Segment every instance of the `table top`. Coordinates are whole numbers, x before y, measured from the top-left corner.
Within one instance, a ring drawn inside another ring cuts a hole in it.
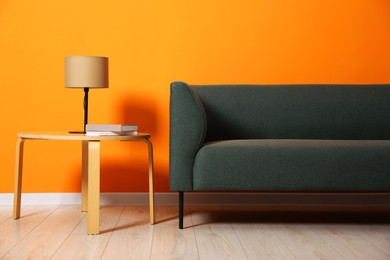
[[[146,140],[150,138],[150,133],[139,133],[135,135],[111,135],[91,136],[81,133],[57,132],[20,132],[17,136],[23,139],[48,140],[87,140],[91,141],[114,140],[126,141],[137,140]]]

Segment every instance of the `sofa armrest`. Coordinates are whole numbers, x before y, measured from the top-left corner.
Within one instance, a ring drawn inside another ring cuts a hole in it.
[[[195,156],[197,152],[202,145],[205,139],[207,124],[205,112],[201,102],[199,98],[187,84],[182,82],[171,82],[170,97],[170,172],[169,176],[170,182],[170,187],[171,191],[192,191],[193,187],[193,168]]]

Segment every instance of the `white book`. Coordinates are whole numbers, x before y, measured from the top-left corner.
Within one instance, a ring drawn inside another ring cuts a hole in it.
[[[103,132],[118,132],[133,131],[137,131],[138,129],[138,125],[132,124],[87,124],[86,127],[86,132],[96,131]]]
[[[87,131],[85,134],[85,135],[90,136],[107,136],[111,135],[118,136],[133,136],[137,135],[138,132],[136,131],[123,131],[119,132],[113,131]]]

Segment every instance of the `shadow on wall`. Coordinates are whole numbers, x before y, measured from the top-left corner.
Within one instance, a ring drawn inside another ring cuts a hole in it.
[[[146,143],[142,142],[130,142],[127,144],[116,144],[121,151],[120,154],[107,154],[101,161],[101,192],[148,192],[148,152]],[[139,133],[150,133],[154,151],[154,160],[155,178],[154,182],[155,191],[166,191],[168,186],[167,169],[167,165],[162,165],[163,163],[156,160],[158,150],[153,140],[157,131],[157,118],[156,105],[150,97],[146,96],[125,96],[119,103],[119,107],[115,110],[121,113],[114,119],[120,122],[139,125]]]
[[[129,97],[125,97],[121,102],[121,106],[117,111],[121,111],[122,115],[120,120],[123,122],[138,124],[139,128],[139,132],[144,132],[149,133],[153,136],[157,132],[156,127],[157,116],[156,112],[157,106],[150,97],[144,96],[133,96]]]
[[[101,192],[148,192],[148,151],[146,143],[142,142],[121,142],[103,141],[101,145],[101,161],[100,172]],[[154,170],[155,168],[154,188],[156,192],[168,191],[168,164],[163,160],[158,160],[158,148],[153,140],[158,132],[156,128],[157,120],[156,106],[150,98],[144,96],[140,97],[124,97],[115,110],[120,114],[113,119],[118,123],[125,123],[138,124],[140,132],[150,133],[154,151]],[[71,181],[81,188],[81,165],[74,169],[75,174]]]

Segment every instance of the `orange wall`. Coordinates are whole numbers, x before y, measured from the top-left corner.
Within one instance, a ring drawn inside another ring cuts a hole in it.
[[[82,129],[82,90],[65,89],[63,81],[63,58],[68,55],[100,55],[110,57],[110,89],[90,90],[90,123],[138,123],[142,132],[151,132],[155,150],[156,191],[168,191],[169,82],[181,80],[193,83],[390,83],[390,0],[245,0],[241,1],[225,0],[147,0],[141,1],[111,0],[70,0],[64,1],[42,0],[0,0],[0,85],[1,89],[0,116],[2,141],[0,147],[0,192],[13,192],[16,134],[21,131],[49,131]],[[80,190],[81,143],[58,141],[31,141],[26,143],[24,192],[76,192]],[[102,192],[139,192],[147,190],[146,163],[146,148],[144,144],[111,142],[102,144]]]

